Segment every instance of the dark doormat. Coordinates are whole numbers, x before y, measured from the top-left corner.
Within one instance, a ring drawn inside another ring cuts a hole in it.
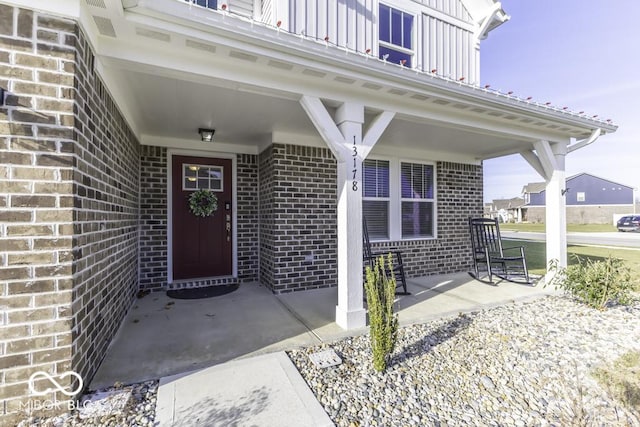
[[[239,285],[237,284],[223,285],[216,285],[204,287],[169,290],[167,292],[167,297],[178,299],[196,299],[209,298],[224,295],[232,292],[238,289]]]

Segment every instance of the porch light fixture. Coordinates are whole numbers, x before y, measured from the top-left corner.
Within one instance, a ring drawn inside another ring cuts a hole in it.
[[[212,142],[215,131],[215,129],[211,129],[199,128],[198,131],[201,136],[202,143],[203,142]]]

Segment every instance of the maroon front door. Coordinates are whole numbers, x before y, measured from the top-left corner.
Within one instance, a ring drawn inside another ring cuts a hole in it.
[[[173,156],[172,165],[172,225],[173,279],[177,280],[232,275],[233,237],[232,210],[232,160],[182,156]],[[201,188],[213,190],[218,200],[218,208],[210,217],[198,217],[190,212],[188,197],[196,190]]]

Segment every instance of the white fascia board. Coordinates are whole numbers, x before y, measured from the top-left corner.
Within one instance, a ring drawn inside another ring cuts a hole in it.
[[[193,140],[187,139],[173,138],[147,134],[142,134],[140,137],[140,143],[143,145],[157,146],[162,147],[189,150],[195,150],[203,152],[218,152],[240,154],[258,154],[258,145],[250,145],[236,144],[232,142],[203,142],[194,138]]]
[[[3,0],[2,3],[46,13],[62,17],[79,20],[81,7],[81,0]]]
[[[426,95],[517,114],[521,114],[541,120],[582,128],[587,132],[600,126],[605,132],[615,132],[617,126],[601,121],[579,116],[557,108],[537,104],[484,89],[402,67],[380,61],[370,56],[342,48],[328,46],[313,40],[271,28],[259,23],[220,13],[210,13],[201,16],[202,20],[198,22],[182,19],[179,25],[175,15],[166,15],[164,4],[182,5],[178,2],[140,0],[139,4],[145,8],[137,8],[125,12],[125,17],[130,20],[156,26],[179,34],[184,33],[187,28],[196,29],[201,35],[212,39],[215,43],[249,52],[262,57],[271,58],[333,74],[351,77],[357,80],[401,88]],[[139,13],[164,21],[143,20]]]
[[[371,151],[369,157],[373,156],[381,158],[396,158],[411,159],[415,161],[435,162],[442,161],[466,164],[479,165],[483,162],[471,155],[467,155],[460,153],[443,152],[435,150],[410,148],[404,147],[394,147],[377,144]]]

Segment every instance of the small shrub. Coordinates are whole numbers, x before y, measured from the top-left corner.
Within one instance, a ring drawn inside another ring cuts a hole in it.
[[[552,280],[544,286],[554,285],[556,289],[560,288],[580,301],[596,309],[603,310],[610,301],[625,305],[631,304],[634,287],[631,277],[630,269],[620,259],[609,257],[603,261],[596,261],[575,256],[577,263],[566,268],[560,267],[555,259],[549,262],[548,272],[553,274]]]
[[[370,330],[370,339],[373,356],[373,366],[375,370],[381,372],[385,370],[396,343],[398,328],[398,316],[394,313],[393,308],[395,297],[396,282],[393,273],[393,267],[391,255],[387,259],[388,273],[385,267],[385,260],[382,256],[376,260],[373,271],[370,267],[366,267],[366,278],[365,289],[369,314]]]

